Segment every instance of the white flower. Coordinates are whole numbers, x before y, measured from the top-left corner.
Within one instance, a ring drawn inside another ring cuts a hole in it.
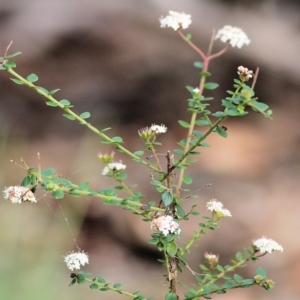
[[[179,29],[179,28],[186,29],[188,28],[192,21],[191,20],[191,15],[187,14],[183,13],[185,12],[180,13],[173,11],[169,11],[169,15],[168,15],[165,17],[160,17],[160,24],[162,28],[170,27],[174,29],[175,31]]]
[[[104,169],[103,168],[102,175],[106,175],[110,173],[110,171],[114,171],[112,172],[124,170],[126,169],[126,165],[124,165],[121,161],[119,162],[113,162],[109,163]]]
[[[194,94],[195,93],[198,93],[199,95],[200,89],[198,88],[197,88],[193,89]]]
[[[248,45],[250,42],[250,40],[242,29],[238,28],[227,25],[218,31],[218,32],[215,37],[215,40],[219,38],[222,42],[227,43],[231,43],[229,44],[233,47],[238,46],[236,47],[241,48],[244,44]]]
[[[87,254],[82,251],[83,252],[71,252],[66,256],[64,257],[64,261],[67,265],[68,268],[72,271],[75,269],[80,269],[80,265],[84,266],[84,265],[89,263],[89,259]]]
[[[21,203],[26,201],[31,202],[37,202],[34,194],[29,188],[22,186],[10,186],[3,191],[4,199],[11,201],[13,203]]]
[[[271,253],[274,251],[278,251],[283,252],[283,247],[280,245],[275,241],[271,239],[265,238],[267,237],[263,237],[254,241],[253,240],[252,246],[253,246],[255,250],[257,250],[262,253],[268,252],[266,253]]]
[[[206,206],[208,210],[212,211],[219,219],[227,217],[231,217],[232,216],[229,210],[224,208],[223,209],[223,204],[215,199],[213,199],[208,202],[207,202]]]
[[[151,125],[150,129],[157,134],[164,133],[167,131],[167,127],[164,125],[163,124],[159,125],[152,124],[152,127]]]
[[[151,229],[160,231],[162,234],[166,236],[167,235],[170,233],[180,234],[181,230],[179,224],[175,221],[174,220],[172,216],[168,215],[166,216],[161,216],[157,218],[152,220],[151,225]]]

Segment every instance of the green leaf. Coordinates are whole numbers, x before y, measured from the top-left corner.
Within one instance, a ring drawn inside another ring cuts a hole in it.
[[[196,216],[202,215],[200,213],[196,211],[192,211],[191,214],[191,215]]]
[[[233,277],[236,282],[240,283],[244,280],[243,277],[239,276],[241,275],[236,274],[235,273]]]
[[[263,268],[259,267],[256,271],[255,273],[263,278],[266,278],[267,275],[265,270]]]
[[[88,119],[91,115],[89,112],[85,112],[81,114],[80,113],[80,117],[83,119]]]
[[[70,287],[76,283],[77,281],[77,279],[76,278],[72,279],[72,280],[69,285],[69,287]]]
[[[44,93],[48,95],[49,93],[50,92],[46,89],[42,87],[37,87],[40,88],[36,91],[41,94]]]
[[[196,121],[195,123],[200,126],[204,126],[209,125],[209,121],[208,120],[204,118],[201,118],[197,120]]]
[[[151,239],[147,242],[150,244],[151,244],[155,245],[159,243],[159,239]]]
[[[135,151],[133,154],[137,156],[142,156],[144,153],[144,151],[140,150],[139,151]]]
[[[244,279],[241,283],[242,286],[245,287],[252,285],[256,283],[255,279]]]
[[[70,103],[67,99],[63,99],[58,102],[65,106],[69,106],[70,104]]]
[[[196,138],[202,138],[204,135],[205,134],[200,131],[196,130],[195,131],[194,129],[193,134]]]
[[[169,256],[174,257],[176,255],[178,248],[178,247],[176,243],[172,242],[173,243],[168,244],[166,248],[166,250],[169,255]]]
[[[64,198],[64,192],[61,190],[56,190],[52,192],[53,195],[56,199],[60,199]]]
[[[26,77],[27,81],[32,82],[32,83],[38,81],[38,76],[35,74],[31,74]]]
[[[52,95],[59,91],[61,89],[55,89],[51,91],[49,91],[49,95]]]
[[[48,106],[57,107],[58,105],[54,102],[50,101],[46,101],[46,105]]]
[[[241,261],[244,260],[244,257],[242,253],[240,252],[236,253],[236,256],[235,256],[237,260]]]
[[[178,296],[174,293],[172,292],[168,292],[165,297],[165,300],[178,300]]]
[[[12,68],[16,67],[16,63],[9,61],[7,61],[3,66],[6,68]]]
[[[18,79],[11,78],[12,81],[19,85],[23,85],[24,84],[23,81],[22,81]]]
[[[106,282],[106,280],[100,276],[97,277],[97,282],[103,284],[107,283]]]
[[[41,170],[41,175],[44,177],[52,177],[55,173],[55,168],[49,168],[47,169],[46,169],[42,171]]]
[[[266,104],[261,102],[255,101],[254,100],[248,103],[252,108],[257,110],[260,111],[264,111],[270,107]]]
[[[216,267],[220,272],[224,272],[224,268],[220,265],[217,265]]]
[[[122,143],[123,141],[121,137],[117,136],[116,136],[112,138],[112,141],[115,143]]]
[[[185,216],[185,212],[181,205],[177,204],[176,207],[176,209],[178,216],[183,217]]]
[[[190,124],[185,121],[182,120],[178,120],[179,124],[183,127],[185,128],[189,128],[190,126]]]
[[[235,287],[235,281],[233,280],[229,280],[225,282],[226,283],[221,286],[224,288],[229,289],[233,287],[234,285]]]
[[[195,68],[203,68],[203,62],[197,61],[198,62],[194,62],[194,64],[193,64]]]
[[[63,114],[63,116],[71,120],[75,120],[75,117],[69,114]]]
[[[173,197],[171,193],[168,191],[164,191],[162,194],[162,200],[166,208],[168,206],[172,203],[173,200]]]
[[[187,176],[183,176],[183,182],[186,184],[190,184],[194,181],[193,180],[192,178]]]
[[[206,71],[204,72],[200,72],[200,76],[203,77],[207,77],[211,76],[211,73]]]
[[[184,151],[179,149],[174,149],[173,151],[176,155],[180,156],[184,155]]]
[[[95,290],[99,288],[99,286],[95,283],[94,283],[90,285],[90,289],[91,289]]]
[[[119,289],[121,288],[121,284],[119,283],[117,283],[113,285],[114,288]]]
[[[225,116],[224,113],[224,112],[219,111],[217,112],[212,114],[212,116],[216,117],[217,118],[223,118]]]
[[[207,143],[202,141],[199,145],[205,148],[207,148],[211,146]]]
[[[24,177],[24,178],[21,183],[21,186],[26,186],[24,187],[31,185],[31,176],[28,176]]]
[[[182,253],[178,252],[177,255],[180,260],[186,265],[188,264],[187,260],[186,259],[183,255]]]
[[[16,56],[21,54],[23,52],[16,52],[14,53],[13,53],[9,55],[6,56],[6,58],[12,58]]]
[[[226,138],[228,135],[226,131],[223,127],[218,126],[216,129],[216,132],[221,136]]]
[[[204,86],[205,89],[212,90],[216,89],[219,85],[220,84],[214,83],[210,82],[212,83],[205,83]]]

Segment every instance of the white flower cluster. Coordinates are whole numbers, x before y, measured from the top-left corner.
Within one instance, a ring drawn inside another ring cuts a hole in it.
[[[220,40],[225,43],[229,43],[232,47],[238,46],[236,47],[240,48],[244,45],[248,45],[250,42],[250,40],[242,29],[238,28],[227,25],[218,31],[218,32],[215,37],[215,39],[220,39]]]
[[[4,199],[11,201],[13,203],[20,203],[28,201],[29,202],[37,202],[34,194],[29,188],[22,186],[10,186],[3,191]]]
[[[215,199],[213,199],[206,203],[206,205],[207,209],[215,213],[218,218],[232,217],[230,216],[232,216],[229,210],[224,208],[223,209],[223,204]]]
[[[173,11],[169,11],[169,15],[168,15],[165,17],[162,16],[159,20],[160,20],[160,27],[164,28],[168,27],[172,28],[176,31],[181,28],[183,29],[187,29],[191,23],[192,22],[191,17],[191,15],[183,13],[184,12],[180,13]]]
[[[259,251],[259,252],[263,253],[268,252],[266,253],[271,253],[274,251],[284,252],[283,251],[283,247],[280,245],[275,241],[271,239],[265,238],[267,237],[262,237],[262,238],[255,240],[252,245],[253,245],[254,249]]]
[[[110,171],[119,171],[124,170],[126,169],[126,165],[124,165],[121,161],[119,162],[113,162],[109,163],[104,169],[103,168],[102,175],[104,175],[104,176],[110,173]]]
[[[173,217],[169,215],[163,215],[165,216],[161,216],[155,219],[151,222],[151,229],[153,230],[157,230],[166,236],[170,233],[180,234],[181,230],[179,225],[176,221],[175,222]]]
[[[82,251],[83,252],[71,252],[71,253],[64,257],[64,261],[67,265],[68,268],[72,271],[75,269],[80,269],[81,264],[83,267],[84,265],[89,263],[89,259],[87,254]]]
[[[152,127],[151,125],[150,130],[156,133],[156,134],[165,133],[167,131],[167,127],[166,126],[162,124],[160,125],[152,124]]]

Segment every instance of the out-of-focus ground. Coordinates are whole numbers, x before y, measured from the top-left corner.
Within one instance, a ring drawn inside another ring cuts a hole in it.
[[[190,31],[194,42],[204,49],[207,47],[212,29],[218,29],[227,24],[243,28],[252,41],[250,46],[231,50],[211,63],[212,81],[220,82],[220,87],[214,95],[217,100],[226,96],[225,91],[231,88],[239,65],[261,69],[256,91],[260,99],[270,105],[274,112],[273,120],[264,119],[261,115],[251,113],[245,118],[227,122],[229,139],[213,136],[209,140],[211,148],[203,150],[199,162],[187,173],[194,178],[191,191],[211,182],[212,187],[203,189],[197,201],[200,211],[205,211],[205,203],[212,198],[218,198],[232,213],[234,217],[222,221],[220,229],[214,233],[209,233],[189,257],[190,266],[196,271],[206,251],[220,254],[223,265],[245,246],[250,247],[251,241],[264,235],[277,241],[284,246],[284,252],[268,255],[259,262],[242,270],[244,276],[251,277],[256,267],[262,266],[276,283],[275,290],[268,292],[258,288],[231,291],[226,295],[214,295],[213,299],[248,300],[252,299],[271,300],[295,300],[300,298],[299,278],[300,272],[299,252],[300,248],[299,228],[300,164],[299,148],[300,142],[299,110],[300,106],[300,36],[299,1],[213,1],[209,0],[161,1],[67,1],[2,1],[0,3],[0,49],[3,53],[10,40],[14,41],[11,51],[22,51],[23,55],[16,58],[18,72],[25,76],[31,73],[39,74],[39,85],[51,90],[61,88],[56,97],[69,99],[78,112],[88,111],[92,113],[91,121],[100,128],[112,126],[111,134],[124,137],[126,147],[133,151],[143,147],[136,130],[154,123],[165,123],[169,132],[160,138],[163,143],[160,153],[177,148],[176,142],[184,137],[185,132],[178,126],[177,119],[187,120],[186,100],[189,96],[184,85],[196,86],[198,82],[197,70],[192,67],[193,62],[201,59],[170,29],[159,29],[158,18],[169,10],[184,11],[192,15],[193,22]],[[0,273],[0,298],[13,300],[52,299],[123,299],[120,295],[100,293],[85,286],[66,287],[70,280],[68,271],[62,261],[62,256],[74,248],[73,235],[81,248],[90,254],[91,263],[86,269],[95,275],[101,275],[111,282],[120,282],[130,291],[141,290],[143,295],[161,300],[165,289],[161,266],[157,262],[159,255],[148,242],[151,232],[147,223],[141,223],[139,218],[118,208],[104,206],[97,199],[68,197],[58,201],[38,190],[39,203],[35,205],[13,205],[2,200],[0,214]],[[83,127],[62,117],[60,110],[46,106],[43,99],[27,88],[13,84],[7,73],[1,72],[0,89],[1,187],[19,184],[24,174],[22,170],[10,163],[10,158],[18,161],[21,157],[31,166],[37,166],[36,152],[41,152],[42,168],[55,167],[58,173],[76,182],[90,181],[92,187],[99,189],[114,185],[101,175],[102,167],[96,153],[110,150]],[[149,173],[120,154],[116,157],[127,164],[128,183],[139,183],[139,188],[152,200],[160,200],[149,182]],[[182,228],[186,238],[197,225],[199,219],[194,218]],[[187,271],[181,279],[187,284],[193,280],[192,275]],[[216,41],[215,52],[224,45]]]

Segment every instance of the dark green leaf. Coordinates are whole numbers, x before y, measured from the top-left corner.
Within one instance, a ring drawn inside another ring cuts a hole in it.
[[[174,293],[172,292],[168,292],[165,297],[165,300],[178,300],[178,296]]]
[[[176,207],[176,209],[178,216],[183,217],[185,216],[185,212],[181,205],[177,204]]]
[[[166,248],[167,252],[170,255],[168,256],[174,257],[176,255],[178,248],[177,244],[173,242],[169,244],[168,244]]]
[[[99,286],[95,283],[94,283],[90,285],[90,289],[91,289],[95,290],[99,288]]]
[[[172,203],[173,199],[173,198],[172,194],[168,191],[164,191],[162,194],[162,200],[164,204],[166,207],[170,205]]]
[[[227,132],[222,128],[224,127],[219,127],[219,125],[216,129],[216,132],[221,136],[226,138],[228,136]]]

